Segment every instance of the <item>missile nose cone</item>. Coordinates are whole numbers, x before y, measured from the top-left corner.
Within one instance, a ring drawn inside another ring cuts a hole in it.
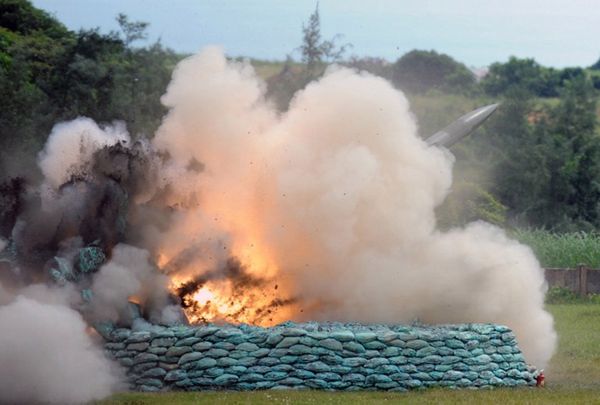
[[[473,125],[478,125],[482,123],[496,110],[499,105],[498,103],[493,104],[481,107],[463,116],[458,119],[464,119],[464,122]]]
[[[431,145],[449,147],[471,133],[478,127],[490,116],[495,112],[499,104],[493,104],[481,107],[462,116],[445,128],[426,139],[426,144]]]

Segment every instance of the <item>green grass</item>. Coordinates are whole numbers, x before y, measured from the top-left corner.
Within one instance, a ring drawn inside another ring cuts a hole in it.
[[[595,404],[600,403],[600,391],[594,390],[572,389],[502,389],[485,391],[432,389],[408,393],[364,392],[349,393],[343,392],[296,391],[275,392],[271,391],[253,392],[227,392],[144,394],[119,394],[102,404],[126,404],[130,405],[145,404],[285,404],[337,404],[344,405],[349,403],[358,404],[387,404],[391,403],[408,404],[483,404],[487,403],[520,404],[555,404],[559,403],[578,404]]]
[[[559,337],[559,344],[558,349],[551,362],[547,375],[550,385],[565,388],[576,388],[595,389],[600,402],[600,305],[588,304],[567,304],[565,305],[552,305],[548,306],[555,319],[555,324]]]
[[[286,404],[297,403],[320,404],[346,404],[350,403],[363,404],[404,403],[408,404],[431,403],[466,404],[491,403],[514,404],[553,404],[558,403],[581,404],[600,404],[600,305],[581,304],[549,305],[548,309],[554,316],[559,339],[558,350],[545,373],[547,384],[545,389],[528,388],[524,389],[464,390],[433,389],[404,393],[368,392],[353,392],[284,391],[171,393],[152,394],[134,393],[124,393],[118,394],[98,403],[103,405],[116,404],[218,404],[222,403],[235,404]]]
[[[580,264],[583,264],[593,268],[600,268],[600,234],[583,232],[567,233],[558,234],[543,230],[515,230],[512,235],[521,242],[531,247],[543,267],[568,268],[573,268]]]

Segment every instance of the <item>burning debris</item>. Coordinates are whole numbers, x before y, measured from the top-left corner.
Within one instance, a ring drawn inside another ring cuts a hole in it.
[[[225,315],[225,321],[236,323],[252,321],[251,323],[273,322],[272,314],[282,307],[295,303],[294,299],[282,299],[273,297],[277,289],[277,285],[273,286],[271,281],[250,274],[243,264],[236,258],[229,258],[222,269],[206,273],[184,283],[176,289],[176,293],[180,299],[188,320],[194,323],[207,323]],[[215,294],[215,285],[226,282],[227,293]],[[259,301],[259,305],[253,304]]]
[[[546,285],[541,268],[530,250],[507,237],[501,229],[480,222],[446,232],[437,231],[434,209],[445,199],[451,183],[452,156],[443,148],[431,147],[419,138],[406,98],[382,79],[340,68],[331,68],[320,81],[310,84],[294,98],[289,111],[280,117],[264,98],[264,87],[247,63],[227,62],[220,49],[210,48],[179,63],[162,103],[170,109],[153,139],[132,139],[120,123],[103,127],[86,118],[56,125],[38,159],[43,178],[41,184],[13,178],[0,186],[0,284],[5,306],[33,285],[44,283],[56,294],[65,296],[65,309],[76,308],[86,322],[101,331],[118,326],[141,330],[188,323],[225,322],[270,326],[289,320],[305,320],[402,323],[418,319],[428,323],[493,322],[507,325],[515,332],[527,361],[544,368],[552,354],[556,339],[551,316],[542,308]],[[132,314],[130,301],[139,304],[141,318]]]

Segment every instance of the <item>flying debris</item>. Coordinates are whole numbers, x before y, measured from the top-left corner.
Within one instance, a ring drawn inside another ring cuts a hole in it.
[[[429,146],[442,146],[448,148],[462,139],[471,133],[477,128],[490,116],[495,112],[499,104],[491,104],[477,109],[462,116],[452,123],[443,129],[437,132],[433,135],[427,138],[426,141]]]

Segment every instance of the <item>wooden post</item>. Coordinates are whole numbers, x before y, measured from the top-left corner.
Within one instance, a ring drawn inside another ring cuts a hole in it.
[[[577,266],[578,271],[579,287],[578,291],[580,296],[583,297],[587,296],[587,272],[588,270],[586,266],[582,264],[581,264]]]

